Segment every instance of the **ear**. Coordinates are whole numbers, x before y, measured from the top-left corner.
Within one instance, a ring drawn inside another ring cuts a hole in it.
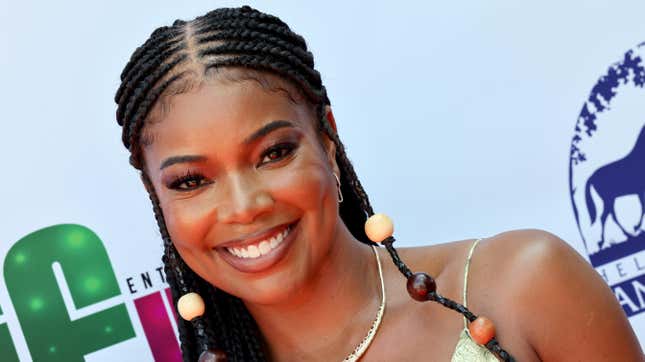
[[[330,106],[328,105],[326,106],[325,107],[325,115],[327,120],[331,126],[334,131],[334,132],[338,133],[337,128],[334,116]]]
[[[336,161],[336,146],[333,141],[327,134],[323,133],[322,142],[323,140],[323,147],[327,156],[328,161],[331,169],[336,175],[340,177],[340,170]],[[325,111],[325,115],[327,120],[334,131],[337,132],[335,120],[330,106],[326,106]]]

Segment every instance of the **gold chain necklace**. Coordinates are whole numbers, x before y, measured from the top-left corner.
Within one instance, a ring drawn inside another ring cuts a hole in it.
[[[370,345],[380,325],[384,313],[386,302],[386,296],[384,282],[380,260],[376,247],[372,246],[376,258],[378,269],[382,297],[381,299],[381,303],[377,312],[377,315],[371,327],[366,336],[359,344],[352,353],[343,360],[343,362],[354,362],[359,360]]]

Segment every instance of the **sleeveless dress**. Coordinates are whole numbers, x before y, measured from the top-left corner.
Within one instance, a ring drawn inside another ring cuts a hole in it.
[[[474,342],[471,338],[468,331],[466,318],[464,318],[464,328],[460,335],[454,352],[452,357],[451,362],[499,362],[499,359],[485,347]],[[480,240],[480,238],[473,243],[470,249],[465,265],[464,274],[463,299],[463,305],[467,307],[467,286],[470,261],[475,248]]]

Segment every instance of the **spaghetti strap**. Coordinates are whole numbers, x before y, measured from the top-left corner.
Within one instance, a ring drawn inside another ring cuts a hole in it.
[[[475,240],[470,248],[466,261],[464,271],[463,293],[462,300],[464,307],[467,307],[467,294],[468,278],[470,262],[475,249],[481,239]],[[468,322],[464,316],[464,327],[467,328]]]
[[[468,321],[464,316],[464,327],[460,334],[452,357],[450,362],[498,362],[499,360],[495,355],[484,346],[478,344],[472,340],[468,330]],[[470,248],[466,261],[464,272],[463,305],[467,307],[467,287],[470,262],[476,246],[477,246],[481,239],[476,239]]]

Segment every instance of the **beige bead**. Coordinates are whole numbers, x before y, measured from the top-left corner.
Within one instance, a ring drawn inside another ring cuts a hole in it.
[[[177,306],[178,312],[184,320],[190,321],[195,318],[203,315],[205,310],[205,305],[203,300],[201,296],[196,293],[192,292],[182,296],[178,301]]]
[[[394,228],[392,220],[386,215],[381,213],[372,215],[366,222],[365,225],[365,231],[369,239],[374,242],[381,242],[387,238],[393,235]]]

